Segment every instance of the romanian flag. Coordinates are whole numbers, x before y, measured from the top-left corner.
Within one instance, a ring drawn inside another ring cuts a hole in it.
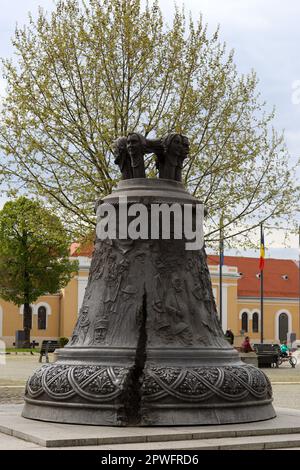
[[[261,231],[260,252],[259,267],[260,272],[261,271],[263,271],[265,263],[265,250],[264,237],[263,228]]]

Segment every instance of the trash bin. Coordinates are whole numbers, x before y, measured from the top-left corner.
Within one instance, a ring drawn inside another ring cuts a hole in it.
[[[17,330],[15,336],[15,348],[23,348],[26,341],[26,332],[23,330]]]

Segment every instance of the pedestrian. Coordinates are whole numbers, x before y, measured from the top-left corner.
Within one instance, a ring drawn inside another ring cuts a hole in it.
[[[284,340],[280,346],[280,352],[282,357],[287,357],[289,354],[289,349],[287,345],[287,342],[285,341]]]
[[[250,339],[247,335],[242,343],[241,348],[241,352],[248,353],[248,352],[252,352],[253,350],[250,343]]]
[[[231,329],[227,329],[225,335],[226,338],[232,346],[234,343],[234,335]]]

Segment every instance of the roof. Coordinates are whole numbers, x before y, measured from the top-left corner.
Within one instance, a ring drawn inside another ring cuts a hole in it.
[[[75,257],[80,257],[78,256],[85,257],[92,257],[92,256],[94,249],[94,244],[95,243],[89,242],[82,244],[75,242],[71,244],[70,251],[70,256]]]
[[[266,258],[264,272],[264,296],[275,298],[299,298],[299,269],[297,263],[293,260]],[[238,282],[238,297],[260,297],[260,280],[257,276],[259,273],[259,259],[250,257],[224,256],[224,265],[230,266],[234,266],[238,268],[238,272],[242,274]],[[84,244],[74,243],[71,246],[71,256],[91,257],[94,249],[94,243],[88,242]],[[219,256],[215,255],[208,255],[208,265],[219,265]],[[287,275],[287,280],[282,277]]]
[[[293,260],[276,259],[270,258],[265,258],[264,277],[264,296],[276,298],[299,298],[299,270],[297,262]],[[237,267],[239,273],[242,273],[238,283],[238,297],[260,297],[260,278],[256,276],[259,274],[259,258],[244,257],[224,256],[224,265]],[[219,265],[219,256],[213,255],[208,255],[208,265]],[[283,276],[287,276],[286,280]]]

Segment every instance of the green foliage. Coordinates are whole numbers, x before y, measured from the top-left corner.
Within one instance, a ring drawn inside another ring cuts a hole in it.
[[[17,305],[30,304],[46,293],[55,294],[68,283],[72,275],[78,268],[77,262],[69,261],[69,240],[59,219],[37,202],[23,197],[13,201],[7,202],[0,213],[0,297]]]
[[[283,215],[290,218],[299,198],[283,137],[272,129],[273,112],[268,112],[257,91],[257,79],[254,72],[240,76],[236,68],[233,55],[219,39],[219,30],[210,36],[201,17],[196,24],[176,8],[171,26],[165,26],[157,1],[142,9],[139,0],[60,0],[50,17],[41,11],[37,20],[30,19],[28,27],[17,28],[13,43],[18,62],[4,61],[4,73],[8,86],[0,122],[0,144],[3,153],[2,168],[3,182],[13,190],[20,184],[33,193],[43,197],[63,219],[66,226],[75,234],[85,234],[95,226],[94,204],[96,199],[109,193],[119,177],[113,163],[111,144],[115,138],[134,130],[151,137],[177,131],[191,137],[191,155],[184,168],[184,179],[192,193],[204,201],[209,213],[206,225],[207,239],[218,239],[218,224],[222,212],[225,237],[244,232],[272,217],[272,226]],[[148,158],[148,174],[155,175],[153,159]]]
[[[69,339],[65,337],[61,337],[60,336],[59,341],[60,348],[64,348],[64,347],[67,343],[68,345]]]

